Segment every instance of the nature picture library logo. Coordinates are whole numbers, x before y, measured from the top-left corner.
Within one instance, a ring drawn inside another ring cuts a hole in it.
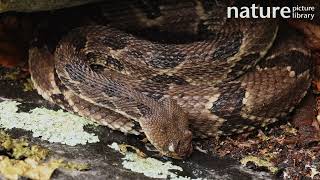
[[[227,17],[230,18],[276,18],[280,17],[284,18],[305,19],[313,20],[313,19],[315,15],[315,7],[313,6],[307,6],[279,7],[263,7],[252,3],[251,7],[247,6],[240,7],[227,7]]]

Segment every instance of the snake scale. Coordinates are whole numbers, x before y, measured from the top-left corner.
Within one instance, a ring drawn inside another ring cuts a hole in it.
[[[70,111],[89,118],[101,124],[122,132],[138,135],[144,133],[150,142],[164,155],[176,158],[184,158],[192,153],[192,137],[206,138],[245,132],[274,122],[286,117],[302,99],[310,85],[311,62],[309,51],[304,47],[301,37],[287,32],[277,37],[279,27],[277,19],[226,19],[226,5],[207,0],[165,1],[153,3],[123,5],[121,10],[113,10],[110,15],[115,21],[106,26],[87,26],[74,29],[60,40],[53,55],[46,47],[32,47],[29,52],[29,65],[32,79],[38,92],[46,99]],[[131,33],[122,29],[126,26],[134,27],[134,23],[138,29],[156,29],[163,34],[174,34],[166,38],[156,38],[150,33]],[[175,36],[183,40],[173,40]]]

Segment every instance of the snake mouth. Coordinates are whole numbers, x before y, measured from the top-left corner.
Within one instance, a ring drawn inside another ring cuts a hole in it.
[[[185,141],[183,145],[182,143],[180,146],[179,145],[175,151],[168,151],[167,156],[177,159],[184,159],[188,157],[192,154],[193,150],[193,147],[191,139],[189,140],[191,141]]]
[[[184,154],[183,158],[189,157],[191,155],[193,151],[193,145],[191,144],[189,148],[185,151],[182,153]]]
[[[191,144],[189,148],[185,149],[182,152],[181,150],[177,152],[168,152],[164,153],[164,155],[175,159],[184,159],[188,158],[192,153],[193,151],[193,147]]]

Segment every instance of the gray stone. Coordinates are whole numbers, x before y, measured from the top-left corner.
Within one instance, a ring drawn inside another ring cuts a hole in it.
[[[1,0],[0,3],[0,12],[12,11],[25,12],[43,11],[64,8],[81,5],[89,3],[101,1],[102,0]]]
[[[119,132],[116,132],[102,126],[96,127],[88,126],[85,131],[93,132],[99,136],[100,142],[91,144],[72,146],[65,145],[57,143],[51,143],[32,137],[31,133],[21,129],[15,129],[7,131],[14,138],[26,137],[30,144],[38,144],[49,149],[52,153],[54,157],[65,159],[69,161],[85,163],[90,164],[90,170],[86,171],[75,171],[57,170],[53,175],[52,179],[152,179],[141,174],[133,172],[123,167],[122,162],[123,155],[108,146],[114,142],[121,144],[127,144],[139,148],[149,156],[164,161],[172,161],[174,165],[177,165],[183,168],[183,172],[179,172],[178,175],[193,178],[222,179],[268,179],[272,177],[267,174],[254,172],[241,166],[238,161],[228,158],[220,158],[211,154],[205,154],[198,151],[194,152],[191,157],[185,160],[174,160],[160,157],[154,152],[146,150],[145,144],[141,142],[141,137],[133,136],[127,136]],[[23,111],[27,112],[36,107],[46,107],[50,109],[56,109],[58,108],[42,99],[35,91],[25,92],[22,90],[24,81],[19,80],[4,80],[0,78],[0,101],[12,99],[22,103],[19,107],[19,111]],[[0,77],[2,72],[7,70],[0,67]]]

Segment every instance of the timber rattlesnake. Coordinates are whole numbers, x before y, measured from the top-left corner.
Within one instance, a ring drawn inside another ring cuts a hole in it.
[[[44,98],[53,102],[68,110],[89,118],[99,123],[126,133],[139,134],[143,131],[148,139],[162,154],[176,158],[182,158],[189,155],[192,149],[192,134],[196,137],[208,137],[238,133],[251,130],[258,126],[264,126],[284,117],[301,101],[310,85],[310,55],[297,36],[276,38],[278,26],[277,20],[265,19],[226,19],[225,6],[216,4],[212,1],[189,0],[191,1],[164,1],[156,6],[155,17],[146,12],[147,8],[141,9],[127,5],[127,11],[114,11],[116,26],[90,26],[74,29],[60,41],[53,56],[45,47],[32,47],[29,52],[29,63],[32,79],[38,91]],[[148,29],[158,29],[162,32],[170,32],[174,34],[186,34],[195,37],[192,41],[168,42],[131,34],[118,29],[116,25],[125,26],[121,21],[122,18]],[[141,126],[137,128],[134,120]]]

